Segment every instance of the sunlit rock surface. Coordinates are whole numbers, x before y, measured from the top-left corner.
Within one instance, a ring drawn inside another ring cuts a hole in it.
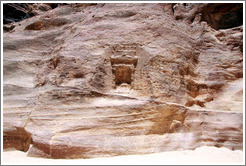
[[[207,146],[226,147],[234,150],[243,148],[243,29],[241,17],[241,4],[226,4],[227,16],[223,14],[224,8],[217,4],[122,4],[68,4],[59,6],[18,22],[5,25],[13,28],[3,32],[3,140],[4,149],[9,150],[14,149],[28,151],[28,156],[34,156],[52,158],[89,158],[94,157],[149,153],[176,150],[194,149],[201,146]],[[229,16],[235,18],[230,21]]]

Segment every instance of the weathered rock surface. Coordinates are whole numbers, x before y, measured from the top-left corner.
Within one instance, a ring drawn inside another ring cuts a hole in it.
[[[152,153],[171,150],[192,149],[205,145],[235,149],[243,149],[243,27],[240,22],[241,5],[235,4],[233,8],[227,6],[229,14],[238,19],[237,24],[224,22],[223,27],[218,27],[224,19],[222,9],[217,11],[222,18],[218,20],[207,15],[216,10],[217,4],[128,4],[72,4],[51,9],[17,23],[11,23],[15,28],[4,32],[3,39],[3,129],[4,149],[15,149],[26,151],[33,145],[27,153],[31,156],[35,156],[51,158],[84,158],[130,154]]]

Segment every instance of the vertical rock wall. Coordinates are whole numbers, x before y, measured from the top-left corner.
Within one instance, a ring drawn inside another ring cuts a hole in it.
[[[104,156],[150,153],[172,150],[193,149],[204,145],[237,149],[243,149],[243,27],[241,21],[242,4],[227,4],[222,6],[218,4],[138,4],[127,3],[117,4],[73,4],[59,5],[54,9],[49,3],[49,10],[15,23],[6,24],[3,36],[3,140],[5,150],[14,149],[28,151],[28,155],[33,156],[52,158],[86,158]]]

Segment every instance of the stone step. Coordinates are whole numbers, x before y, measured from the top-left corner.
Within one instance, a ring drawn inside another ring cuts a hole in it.
[[[120,52],[121,51],[117,52],[112,53],[117,56],[127,55],[131,56],[135,56],[136,54],[136,52],[122,52],[124,51]]]
[[[116,52],[136,52],[136,50],[134,49],[117,49]]]

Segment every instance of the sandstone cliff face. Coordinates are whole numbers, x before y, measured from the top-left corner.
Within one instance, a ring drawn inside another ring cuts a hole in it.
[[[225,5],[225,9],[217,4],[123,4],[72,4],[58,7],[17,23],[12,23],[14,29],[4,32],[3,41],[3,105],[4,148],[28,151],[29,156],[38,156],[52,158],[80,158],[157,152],[181,149],[194,149],[202,145],[223,146],[234,149],[242,149],[243,140],[243,29],[240,12],[243,6],[239,4]],[[223,22],[224,18],[234,17],[233,22]]]

